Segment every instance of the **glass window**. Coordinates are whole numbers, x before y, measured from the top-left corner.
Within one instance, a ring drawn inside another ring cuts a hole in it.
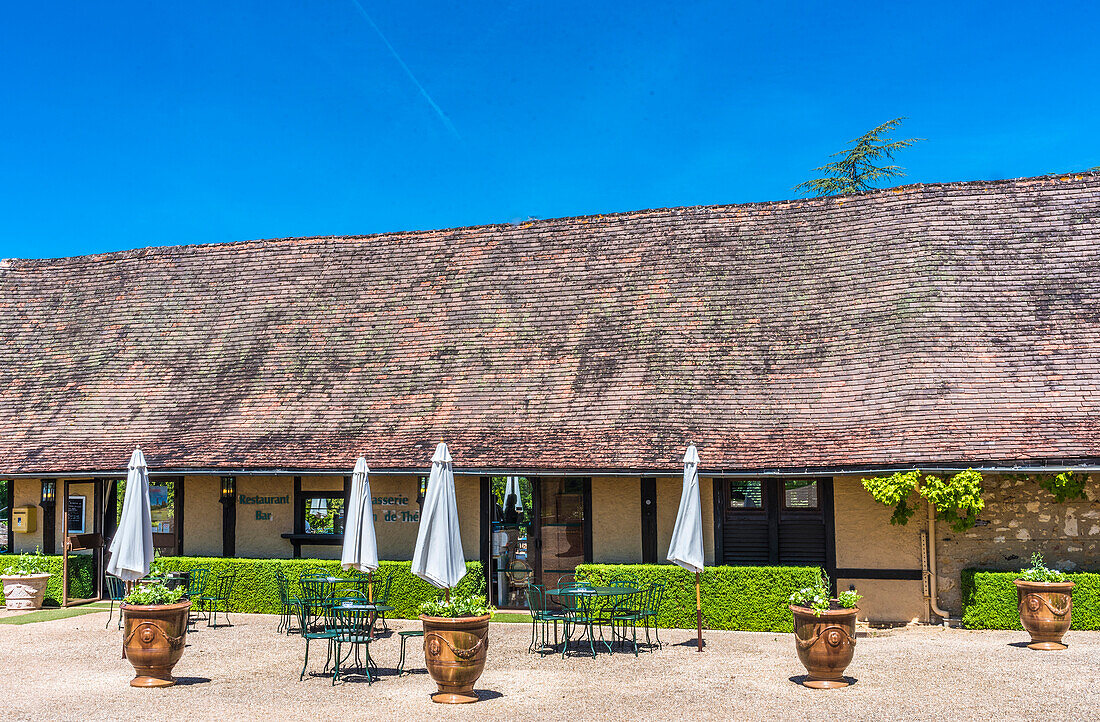
[[[491,477],[491,487],[491,595],[495,605],[502,608],[525,608],[527,604],[526,595],[527,585],[533,581],[534,565],[529,546],[530,533],[533,514],[533,486],[530,480],[524,477]]]
[[[797,510],[816,510],[818,506],[818,486],[816,480],[785,480],[785,486],[784,505],[786,509]]]
[[[728,504],[730,509],[760,511],[764,511],[763,488],[763,482],[759,480],[745,480],[738,479],[729,481],[729,500]]]
[[[305,533],[316,534],[342,534],[344,530],[345,514],[343,494],[307,494],[304,501],[304,509],[305,517],[303,526]]]

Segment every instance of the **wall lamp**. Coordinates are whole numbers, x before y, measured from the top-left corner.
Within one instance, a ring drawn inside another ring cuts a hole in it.
[[[56,480],[42,480],[41,485],[41,500],[40,504],[44,506],[54,505],[56,498]]]
[[[224,502],[232,501],[236,495],[235,484],[235,476],[223,476],[221,479],[221,501]]]

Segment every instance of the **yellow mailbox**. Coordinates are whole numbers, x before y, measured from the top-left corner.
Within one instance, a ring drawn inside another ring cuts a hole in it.
[[[36,507],[32,506],[14,507],[12,511],[13,523],[13,531],[17,533],[32,533],[36,531]]]

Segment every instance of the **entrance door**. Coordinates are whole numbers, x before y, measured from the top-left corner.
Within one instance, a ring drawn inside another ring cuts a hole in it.
[[[832,576],[835,563],[832,527],[832,482],[828,479],[729,479],[715,483],[716,505],[721,512],[721,525],[716,551],[721,563],[731,565],[771,565],[820,566]]]
[[[497,608],[523,609],[527,607],[526,593],[528,584],[533,581],[535,572],[534,550],[532,526],[535,518],[534,505],[534,482],[526,477],[491,477],[489,481],[491,525],[490,552],[490,599]]]
[[[575,477],[544,477],[538,479],[536,540],[537,553],[536,564],[536,579],[544,586],[555,585],[561,576],[575,573],[576,565],[591,561],[590,496],[590,479]]]

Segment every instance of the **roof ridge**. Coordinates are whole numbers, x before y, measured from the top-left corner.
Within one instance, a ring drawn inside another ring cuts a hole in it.
[[[129,249],[82,255],[31,259],[14,258],[4,259],[0,268],[9,268],[17,264],[30,266],[78,259],[88,262],[104,262],[162,252],[175,252],[206,248],[229,249],[233,247],[265,243],[305,242],[335,240],[347,241],[386,237],[397,238],[449,232],[472,232],[496,229],[522,228],[574,221],[654,215],[664,213],[763,208],[794,204],[801,205],[853,202],[887,194],[898,195],[908,191],[977,186],[988,188],[1005,185],[1026,186],[1039,181],[1054,181],[1073,182],[1089,178],[1100,180],[1100,171],[1085,171],[1006,179],[915,183],[836,196],[821,196],[740,203],[708,204],[637,209],[530,220],[519,222],[493,223],[451,227],[376,232],[364,234],[334,234],[307,236],[290,236],[239,240],[145,246]]]

